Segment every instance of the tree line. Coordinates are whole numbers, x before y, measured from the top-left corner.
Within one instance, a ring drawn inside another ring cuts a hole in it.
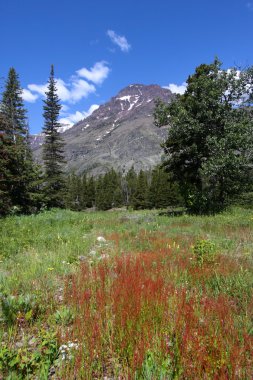
[[[67,189],[65,201],[66,207],[76,211],[80,211],[89,208],[95,208],[98,210],[108,210],[114,208],[119,208],[125,206],[132,209],[150,209],[154,208],[159,209],[165,208],[169,206],[178,206],[183,205],[178,186],[175,182],[171,180],[170,176],[162,167],[158,166],[151,171],[145,171],[141,170],[138,174],[133,167],[124,175],[112,169],[103,175],[96,178],[88,175],[79,176],[73,173],[67,177]]]
[[[194,73],[188,77],[185,94],[176,96],[170,104],[157,100],[154,112],[154,122],[157,127],[168,125],[168,139],[163,143],[164,153],[161,166],[150,172],[141,171],[137,174],[133,168],[123,175],[112,170],[97,178],[85,174],[79,177],[73,173],[67,176],[64,172],[64,143],[59,131],[60,124],[58,120],[61,107],[52,65],[43,107],[44,125],[43,129],[44,139],[42,150],[43,165],[34,162],[31,150],[27,114],[23,101],[19,78],[14,68],[10,69],[0,103],[0,216],[16,213],[33,213],[44,208],[67,207],[76,210],[82,210],[93,207],[102,210],[107,210],[113,207],[127,206],[135,209],[158,208],[181,204],[191,213],[200,214],[208,214],[222,211],[242,194],[252,191],[253,146],[253,66],[243,70],[234,69],[222,70],[220,60],[216,59],[210,64],[203,64],[197,67]]]

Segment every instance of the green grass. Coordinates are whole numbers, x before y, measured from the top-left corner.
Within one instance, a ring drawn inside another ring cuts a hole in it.
[[[239,330],[245,323],[248,333],[253,334],[252,304],[253,274],[253,211],[244,209],[234,208],[216,216],[199,217],[184,215],[177,217],[160,216],[158,211],[130,211],[79,213],[63,210],[54,210],[31,216],[10,217],[0,220],[0,290],[2,302],[0,317],[0,336],[3,340],[5,351],[0,352],[0,372],[19,378],[35,378],[36,371],[44,371],[46,380],[49,368],[55,360],[59,346],[64,340],[64,331],[68,329],[76,315],[75,306],[71,305],[72,310],[68,308],[64,289],[80,272],[80,264],[84,263],[89,268],[97,268],[105,258],[116,259],[123,256],[159,252],[164,249],[171,249],[173,253],[171,259],[176,268],[185,264],[184,269],[171,272],[169,277],[178,288],[186,287],[190,292],[197,291],[200,298],[203,293],[217,298],[221,294],[231,298],[240,312],[235,320]],[[192,246],[198,241],[210,241],[220,259],[216,271],[215,263],[208,264],[213,267],[211,272],[204,272],[206,268],[201,268],[199,276],[195,276],[190,260],[195,260]],[[160,368],[154,361],[155,353],[147,351],[142,369],[138,370],[139,378],[149,378],[144,373],[158,374],[163,373],[163,365],[169,360],[159,357]],[[48,333],[51,354],[44,355],[43,340],[39,337]],[[11,368],[2,366],[1,362],[11,361],[11,357],[13,362],[13,376]],[[96,240],[98,236],[104,236],[107,242],[101,243]],[[37,342],[33,345],[29,345],[32,338]],[[39,352],[38,357],[32,357],[35,352]],[[23,352],[18,354],[18,348]]]

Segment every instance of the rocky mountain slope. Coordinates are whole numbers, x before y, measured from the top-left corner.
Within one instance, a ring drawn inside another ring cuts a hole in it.
[[[66,166],[67,171],[73,170],[78,173],[89,172],[96,175],[104,172],[112,167],[117,170],[127,171],[133,164],[136,170],[144,169],[148,169],[160,162],[163,151],[160,145],[167,135],[167,127],[161,128],[154,127],[153,111],[155,99],[159,98],[168,103],[173,96],[172,92],[157,85],[147,85],[135,84],[127,87],[122,90],[108,102],[102,105],[88,117],[73,126],[62,134],[66,144],[65,148]],[[41,135],[33,136],[32,145],[35,157],[40,159],[41,153],[41,145],[43,138]]]

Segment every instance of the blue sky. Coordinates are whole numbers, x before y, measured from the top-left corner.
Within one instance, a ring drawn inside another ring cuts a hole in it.
[[[243,67],[253,64],[253,0],[179,0],[175,1],[165,0],[99,0],[95,1],[77,0],[0,0],[0,12],[1,16],[0,29],[1,40],[0,83],[2,91],[9,68],[13,65],[18,73],[24,92],[25,105],[28,110],[28,114],[31,134],[39,132],[43,124],[42,112],[43,94],[52,62],[55,67],[55,76],[58,80],[59,94],[62,100],[63,108],[61,118],[63,122],[71,124],[84,117],[99,105],[108,100],[124,87],[132,83],[157,84],[170,87],[176,92],[198,64],[211,62],[216,54],[227,68],[235,65]]]

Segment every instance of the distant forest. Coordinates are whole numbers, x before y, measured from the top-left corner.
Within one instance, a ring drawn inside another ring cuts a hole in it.
[[[94,207],[98,210],[108,210],[114,208],[119,208],[123,206],[137,210],[140,209],[165,208],[169,206],[178,206],[184,204],[177,184],[171,180],[170,175],[164,171],[164,169],[158,166],[151,171],[141,171],[136,173],[133,166],[124,176],[112,169],[105,174],[101,175],[97,178],[88,175],[78,176],[73,173],[67,177],[67,190],[65,200],[65,207],[69,208],[73,210],[79,211]]]

